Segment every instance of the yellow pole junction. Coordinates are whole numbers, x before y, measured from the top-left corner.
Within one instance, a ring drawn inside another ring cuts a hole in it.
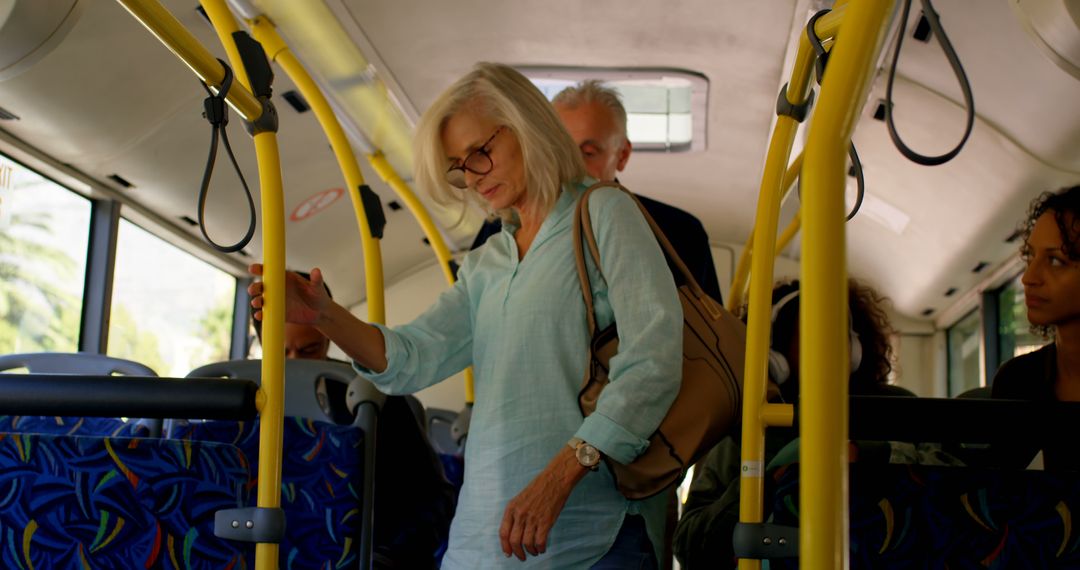
[[[780,115],[777,119],[766,158],[753,233],[746,248],[758,255],[750,254],[750,277],[747,340],[744,379],[744,407],[742,431],[742,462],[740,472],[740,523],[759,523],[763,521],[763,490],[765,429],[767,425],[782,425],[793,420],[792,405],[768,404],[766,397],[771,301],[779,208],[782,197],[796,180],[799,160],[787,167],[799,124],[792,116]],[[787,101],[795,107],[804,104],[809,98],[813,63],[816,56],[808,40],[802,36],[786,91]],[[814,24],[819,37],[831,37],[840,23],[844,11],[842,4]],[[761,560],[739,559],[739,570],[761,570]],[[741,283],[735,282],[731,293],[741,292]]]
[[[816,55],[807,36],[804,34],[800,36],[799,45],[791,74],[787,95],[788,101],[794,105],[799,101],[806,101],[806,95],[795,97],[791,86],[804,86],[809,89],[811,76]],[[741,255],[732,281],[727,308],[732,312],[738,309],[744,301],[747,280],[750,272],[750,261],[755,230],[752,230]],[[831,11],[818,19],[815,25],[815,30],[825,49],[831,48],[832,38],[842,20],[847,0],[837,0]],[[804,153],[800,153],[789,166],[784,177],[780,200],[782,201],[800,175]],[[791,239],[798,230],[798,224],[793,221],[785,233],[791,232]],[[790,241],[790,238],[776,248],[775,254],[778,255]]]
[[[849,555],[847,470],[849,342],[844,210],[845,167],[850,138],[869,87],[892,7],[891,0],[851,1],[831,53],[828,70],[821,89],[821,96],[809,131],[803,177],[804,234],[800,313],[800,389],[803,412],[800,417],[801,457],[799,548],[802,568],[847,568]]]
[[[220,88],[225,75],[223,66],[175,17],[156,0],[116,0],[195,73],[204,82],[216,91]],[[246,81],[243,86],[234,84],[227,94],[227,101],[246,121],[253,121],[262,115],[262,106],[246,86]]]
[[[386,320],[385,315],[383,268],[379,238],[373,237],[360,192],[364,180],[351,145],[325,96],[284,42],[269,19],[261,16],[248,22],[253,35],[263,46],[271,60],[277,63],[293,81],[313,110],[329,141],[345,180],[354,209],[363,249],[366,281],[366,294],[369,322],[384,324]]]

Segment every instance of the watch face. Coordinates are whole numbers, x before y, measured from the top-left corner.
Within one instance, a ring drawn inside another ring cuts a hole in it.
[[[600,460],[600,453],[594,446],[587,444],[582,444],[577,447],[576,456],[578,460],[582,465],[590,468],[597,465]]]

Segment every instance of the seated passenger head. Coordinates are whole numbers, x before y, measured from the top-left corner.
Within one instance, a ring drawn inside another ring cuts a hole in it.
[[[851,360],[850,392],[857,394],[873,393],[876,386],[888,383],[888,376],[892,369],[892,349],[889,339],[893,331],[884,309],[885,299],[870,287],[852,278],[849,282],[849,306],[850,320],[849,335]],[[781,386],[781,393],[786,401],[794,401],[798,394],[799,362],[799,282],[795,280],[774,286],[772,298],[771,344],[769,370],[770,378]]]
[[[627,136],[627,113],[616,90],[606,86],[597,80],[588,80],[562,90],[554,99],[552,104],[582,154],[587,171],[591,177],[603,181],[612,181],[625,168],[632,150],[632,146]]]
[[[1080,327],[1080,186],[1075,186],[1053,193],[1044,193],[1032,202],[1027,219],[1022,224],[1021,231],[1024,238],[1020,253],[1027,265],[1022,277],[1029,320],[1034,331],[1046,337],[1065,326]]]
[[[420,119],[415,141],[417,183],[438,201],[445,203],[466,200],[478,201],[489,210],[498,212],[506,219],[512,219],[510,209],[532,213],[547,213],[554,204],[563,184],[579,181],[585,176],[585,169],[579,152],[547,99],[528,79],[509,66],[481,62],[437,98]]]
[[[323,360],[327,359],[330,343],[329,339],[313,326],[285,323],[284,330],[285,358],[290,359],[306,359]],[[257,337],[261,343],[262,322],[252,317],[252,321]],[[305,272],[293,272],[298,276],[310,281],[311,275]],[[323,285],[328,295],[332,298],[330,289],[324,280]]]

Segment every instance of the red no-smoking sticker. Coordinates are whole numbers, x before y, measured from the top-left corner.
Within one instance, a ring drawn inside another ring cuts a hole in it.
[[[308,218],[324,210],[336,201],[344,194],[344,190],[340,188],[331,188],[317,193],[304,200],[293,210],[290,216],[290,220],[294,222],[298,222]]]

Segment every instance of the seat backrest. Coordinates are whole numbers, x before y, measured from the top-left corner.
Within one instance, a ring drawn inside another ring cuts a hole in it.
[[[963,399],[987,399],[992,397],[992,388],[989,386],[983,386],[970,389],[957,395],[956,398]]]
[[[850,467],[850,539],[852,568],[1051,568],[1075,568],[1080,566],[1080,541],[1072,527],[1071,513],[1080,509],[1080,475],[1073,472],[1052,472],[915,465],[878,465],[854,463]],[[790,464],[772,476],[776,493],[772,503],[775,524],[798,525],[799,464]],[[797,568],[795,559],[775,559],[772,568]]]
[[[346,387],[357,375],[349,364],[337,361],[291,359],[285,361],[285,377],[284,398],[286,415],[307,418],[330,423],[336,423],[330,402],[320,400],[318,390],[319,380],[338,383]],[[187,377],[220,377],[249,379],[261,384],[262,360],[232,360],[208,364],[190,372]]]
[[[984,443],[949,443],[944,446],[946,451],[962,460],[965,464],[975,466],[993,466],[1000,460],[1000,454],[996,453],[990,444]],[[989,399],[993,396],[991,386],[982,386],[967,390],[954,397],[958,399]]]
[[[255,504],[255,472],[237,446],[222,443],[37,434],[0,438],[0,483],[6,495],[0,503],[0,524],[9,540],[18,541],[22,549],[7,548],[0,558],[1,568],[189,568],[194,569],[253,568],[254,544],[227,541],[214,535],[214,511]]]
[[[364,540],[371,541],[370,532],[362,527],[362,517],[357,515],[363,508],[361,496],[365,483],[363,449],[367,439],[358,428],[287,416],[282,425],[281,507],[285,513],[287,530],[279,551],[279,568],[366,568],[359,560],[359,543]],[[184,441],[235,445],[246,460],[252,474],[258,474],[261,419],[251,421],[205,421],[179,425],[170,431],[171,441],[177,443]],[[256,506],[251,499],[243,506]]]
[[[290,565],[293,558],[298,558],[313,567],[369,567],[373,528],[363,522],[371,519],[373,492],[375,438],[366,432],[377,424],[367,422],[376,411],[365,405],[351,421],[340,421],[347,388],[358,376],[347,362],[291,359],[284,362],[284,389],[285,419],[283,436],[282,507],[286,515],[289,532],[281,547],[281,568]],[[246,452],[254,469],[260,460],[258,455],[260,420],[252,422],[194,422],[170,427],[166,432],[172,438],[233,443]],[[190,372],[187,377],[220,377],[249,379],[261,384],[262,360],[232,360],[205,365]]]
[[[432,444],[440,455],[462,455],[468,433],[469,420],[471,415],[471,409],[467,406],[461,413],[439,408],[430,408],[426,409],[427,428],[428,434]]]
[[[31,373],[60,374],[110,375],[158,376],[151,368],[137,362],[93,353],[65,353],[45,352],[41,353],[9,354],[0,356],[0,371],[25,368]]]
[[[0,355],[0,372],[24,368],[31,374],[65,374],[97,376],[116,375],[157,377],[156,371],[142,364],[129,360],[91,353],[68,353],[44,352]],[[132,435],[158,437],[162,432],[162,420],[152,418],[144,419],[132,418],[126,424],[106,418],[59,418],[39,418],[43,421],[31,420],[11,423],[12,429],[29,433],[53,433],[91,435],[117,435],[122,431]],[[76,426],[76,432],[72,432],[72,426]]]

